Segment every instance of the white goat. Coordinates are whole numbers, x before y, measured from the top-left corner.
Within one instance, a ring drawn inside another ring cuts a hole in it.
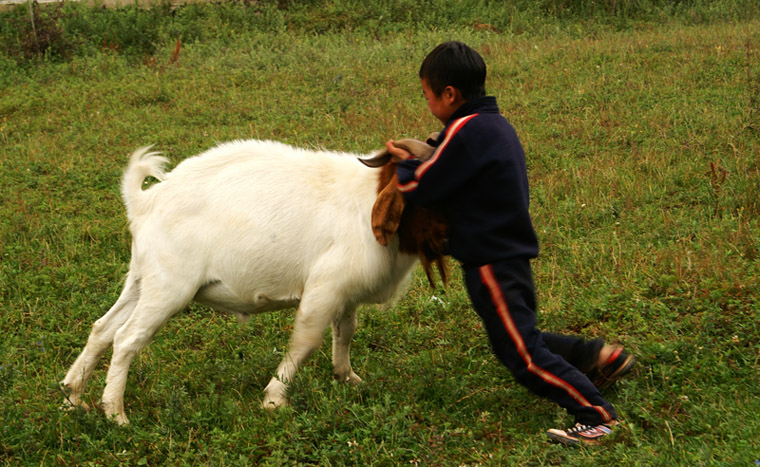
[[[162,170],[167,160],[144,148],[133,153],[123,178],[122,191],[133,239],[130,268],[122,294],[110,310],[95,322],[87,344],[62,381],[69,405],[80,405],[85,384],[104,351],[113,343],[113,354],[102,399],[102,410],[121,424],[128,423],[123,403],[128,370],[133,359],[170,317],[194,300],[242,318],[255,313],[298,306],[288,351],[266,388],[262,406],[273,408],[287,403],[286,390],[301,362],[321,344],[324,329],[332,324],[334,376],[341,381],[355,383],[362,381],[351,368],[348,349],[357,324],[355,311],[361,303],[381,303],[391,298],[417,261],[414,253],[400,251],[398,235],[383,247],[373,237],[370,214],[378,196],[380,170],[366,167],[352,154],[304,150],[274,142],[253,140],[224,143],[200,155],[186,159],[168,174]],[[146,189],[141,188],[148,175],[162,181]]]

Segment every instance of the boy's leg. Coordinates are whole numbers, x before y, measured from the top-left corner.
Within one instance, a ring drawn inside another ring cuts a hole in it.
[[[602,339],[586,340],[578,337],[548,333],[542,333],[543,340],[551,352],[561,356],[569,363],[577,368],[587,376],[597,388],[602,390],[610,386],[629,372],[635,364],[635,357],[625,352],[622,347],[605,345]]]
[[[561,357],[551,352],[535,327],[535,300],[529,262],[520,260],[500,263],[479,268],[465,268],[466,283],[473,305],[483,320],[489,335],[492,347],[498,358],[505,364],[520,383],[538,395],[549,398],[572,413],[578,422],[588,425],[597,425],[617,419],[614,408],[602,398],[598,390],[584,374]]]
[[[569,363],[587,375],[597,366],[600,352],[605,343],[600,339],[586,340],[580,337],[543,332],[542,331],[541,335],[544,342],[552,353],[556,354],[562,357]]]

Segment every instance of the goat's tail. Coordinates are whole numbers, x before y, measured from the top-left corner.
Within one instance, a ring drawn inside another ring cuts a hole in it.
[[[147,146],[139,149],[132,154],[128,165],[123,175],[121,188],[123,200],[127,210],[127,215],[131,223],[135,216],[142,212],[148,195],[142,191],[142,186],[146,177],[150,176],[160,181],[165,180],[165,174],[164,167],[169,162],[167,158],[160,156],[158,152],[150,152],[151,146]]]

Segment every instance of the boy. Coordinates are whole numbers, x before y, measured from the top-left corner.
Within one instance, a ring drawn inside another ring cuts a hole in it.
[[[551,399],[575,416],[576,425],[568,430],[552,429],[547,432],[549,440],[566,444],[595,443],[607,436],[618,423],[614,407],[602,398],[598,387],[606,387],[629,371],[635,360],[620,348],[606,345],[600,340],[586,341],[578,338],[539,332],[535,326],[535,297],[530,261],[538,255],[538,244],[529,213],[529,195],[524,153],[514,129],[500,114],[495,98],[485,95],[486,65],[478,53],[461,42],[447,42],[436,47],[423,61],[419,74],[429,109],[445,126],[436,141],[427,141],[437,148],[432,157],[423,163],[389,141],[385,144],[398,164],[398,188],[408,202],[441,209],[449,224],[448,253],[461,262],[471,302],[484,322],[494,353],[520,383],[536,394]]]

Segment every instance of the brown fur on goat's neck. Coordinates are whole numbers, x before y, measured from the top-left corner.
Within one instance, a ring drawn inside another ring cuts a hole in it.
[[[397,233],[399,240],[399,252],[418,256],[431,287],[435,288],[435,282],[433,276],[433,264],[437,269],[443,285],[447,286],[448,272],[443,252],[448,232],[448,227],[445,219],[439,211],[422,207],[412,204],[408,204],[404,207]],[[389,163],[380,168],[378,187],[378,193],[382,192],[395,176],[397,163]],[[402,196],[399,191],[398,196]]]

